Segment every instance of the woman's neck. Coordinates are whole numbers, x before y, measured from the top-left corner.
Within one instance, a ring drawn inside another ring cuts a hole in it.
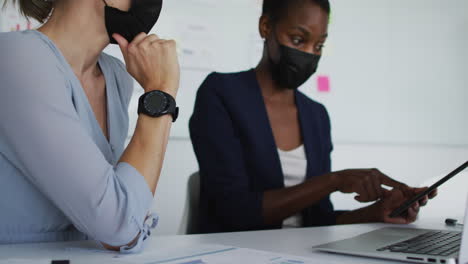
[[[100,2],[96,1],[56,1],[56,6],[50,19],[42,26],[38,30],[50,38],[60,50],[78,77],[96,73],[99,72],[97,65],[98,59],[102,51],[109,43],[103,15],[103,5],[99,6]]]
[[[272,101],[286,103],[294,103],[294,90],[283,88],[278,85],[273,79],[272,74],[270,68],[270,63],[268,57],[264,55],[262,59],[258,65],[255,69],[257,80],[258,80],[263,97],[269,101]]]

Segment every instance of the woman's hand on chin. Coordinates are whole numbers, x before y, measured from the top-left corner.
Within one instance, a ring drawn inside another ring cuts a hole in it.
[[[140,84],[146,92],[156,90],[160,90],[172,95],[175,99],[178,90],[180,78],[180,69],[176,49],[176,43],[172,40],[164,40],[153,34],[149,35],[140,32],[130,44],[126,39],[118,34],[113,35],[114,39],[117,41],[125,59],[127,70]]]

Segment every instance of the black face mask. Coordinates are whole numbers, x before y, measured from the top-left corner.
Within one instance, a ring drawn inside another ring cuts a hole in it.
[[[292,89],[297,89],[303,84],[316,72],[321,56],[300,51],[300,50],[285,46],[276,41],[278,43],[279,47],[280,58],[278,62],[274,62],[270,56],[271,73],[274,81],[281,87]]]
[[[121,35],[129,42],[130,42],[139,34],[143,32],[148,33],[156,23],[160,14],[162,6],[162,0],[132,0],[132,4],[130,10],[127,12],[108,6],[105,0],[103,0],[105,4],[105,23],[111,44],[118,44],[112,36],[112,34],[117,33]]]

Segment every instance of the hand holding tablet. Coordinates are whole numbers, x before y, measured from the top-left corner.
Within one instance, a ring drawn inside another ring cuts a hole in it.
[[[432,198],[437,194],[437,188],[468,167],[468,160],[465,163],[434,184],[428,188],[414,189],[418,191],[414,196],[414,197],[410,199],[405,202],[398,208],[393,211],[388,217],[394,218],[399,216],[403,214],[414,204],[419,201],[424,206],[427,202],[427,197]]]

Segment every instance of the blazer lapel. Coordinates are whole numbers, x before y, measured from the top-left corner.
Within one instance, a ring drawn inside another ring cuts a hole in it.
[[[307,98],[298,91],[296,91],[296,103],[298,110],[299,119],[307,160],[307,172],[306,177],[307,179],[317,175],[317,172],[321,169],[317,166],[319,166],[319,153],[321,152],[320,137],[318,132],[318,128],[317,123],[318,122],[316,113],[311,112],[311,109],[307,107]]]
[[[249,122],[250,130],[253,136],[253,144],[255,147],[256,157],[255,157],[259,170],[267,173],[269,175],[262,175],[256,178],[263,181],[260,185],[262,185],[267,189],[280,188],[284,187],[284,178],[277,148],[264,101],[256,76],[255,71],[251,70],[249,73],[250,75],[248,88],[246,92],[245,103],[246,110],[249,115]]]

